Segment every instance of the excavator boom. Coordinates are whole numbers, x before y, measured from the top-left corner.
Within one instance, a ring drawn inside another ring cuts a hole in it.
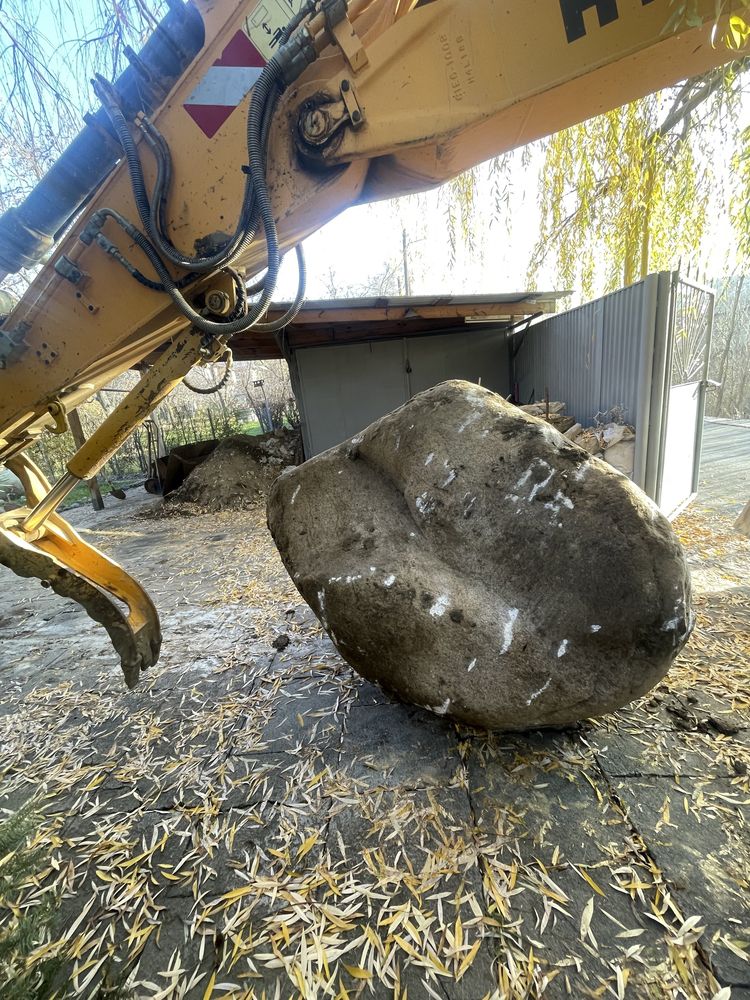
[[[348,206],[428,189],[479,162],[731,60],[734,54],[716,39],[733,10],[726,9],[717,23],[715,0],[696,0],[698,20],[674,23],[672,0],[349,0],[199,0],[194,4],[170,0],[170,11],[119,81],[96,83],[102,108],[24,204],[0,218],[0,273],[7,274],[46,260],[25,295],[0,325],[0,462],[12,463],[27,484],[28,506],[0,518],[0,561],[22,575],[37,575],[70,594],[83,588],[103,621],[98,595],[118,601],[114,629],[125,630],[129,684],[158,656],[158,621],[149,600],[121,569],[108,567],[54,511],[75,483],[94,474],[196,362],[223,356],[235,333],[274,329],[265,319],[282,255]],[[24,453],[40,434],[65,425],[66,414],[119,374],[146,359],[155,359],[147,375],[72,459],[62,480],[50,488]]]

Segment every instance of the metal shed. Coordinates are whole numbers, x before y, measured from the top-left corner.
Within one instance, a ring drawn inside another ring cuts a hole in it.
[[[421,391],[447,379],[463,377],[522,403],[542,398],[548,389],[551,398],[567,402],[568,412],[585,426],[592,426],[605,411],[617,406],[636,431],[636,458],[633,479],[671,516],[697,491],[702,427],[713,316],[713,293],[671,272],[662,272],[622,290],[566,312],[551,316],[564,293],[518,293],[493,296],[392,298],[309,302],[279,341],[239,340],[235,353],[239,358],[286,357],[301,412],[305,454],[309,458],[339,443]]]
[[[609,410],[616,406],[636,431],[635,482],[669,515],[673,515],[697,493],[714,305],[714,292],[680,276],[678,272],[661,272],[633,285],[575,309],[547,319],[511,339],[513,395],[520,402],[542,397],[548,388],[552,398],[566,401],[569,411],[585,426],[591,426]]]

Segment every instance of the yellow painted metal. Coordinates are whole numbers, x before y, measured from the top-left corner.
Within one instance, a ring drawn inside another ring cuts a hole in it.
[[[183,379],[196,362],[216,353],[218,346],[208,353],[203,346],[203,340],[200,334],[190,330],[178,336],[169,350],[163,354],[75,454],[67,464],[68,471],[79,479],[85,479],[98,473],[104,463],[110,459],[133,432]]]
[[[406,185],[418,188],[447,179],[478,162],[574,124],[693,75],[700,74],[737,56],[713,38],[716,0],[697,0],[698,13],[705,19],[701,28],[665,32],[674,7],[668,0],[618,0],[617,5],[585,3],[580,0],[505,2],[494,0],[443,0],[413,10],[368,47],[369,63],[356,77],[357,94],[365,114],[366,128],[347,131],[343,140],[325,160],[331,164],[383,157],[365,187],[364,200],[394,193]],[[562,15],[562,8],[579,13],[585,34],[574,38]],[[597,10],[614,7],[619,17],[600,27]],[[335,93],[339,79],[333,78],[328,89]]]
[[[0,562],[18,575],[36,577],[61,595],[77,600],[93,619],[104,625],[119,655],[127,685],[133,687],[142,672],[157,661],[161,637],[158,615],[152,601],[140,585],[115,562],[84,541],[59,514],[53,512],[33,538],[21,530],[21,521],[30,510],[25,508],[0,516]],[[21,479],[29,504],[37,505],[50,492],[50,485],[39,469],[23,454],[8,462],[8,466]]]
[[[445,0],[407,10],[399,0],[375,0],[352,8],[352,19],[370,61],[356,76],[356,89],[365,114],[365,126],[355,133],[349,129],[331,160],[343,168],[323,173],[307,170],[299,162],[292,127],[302,100],[322,90],[338,95],[340,81],[351,72],[341,52],[331,44],[282,99],[269,151],[269,183],[283,246],[290,247],[352,203],[424,188],[496,153],[731,58],[728,51],[709,42],[715,0],[697,0],[706,27],[664,35],[672,9],[669,0],[618,0],[619,20],[600,28],[595,6],[585,12],[586,35],[569,43],[564,27],[560,0]],[[104,184],[88,211],[51,258],[65,252],[87,276],[76,286],[45,267],[15,310],[10,324],[30,323],[25,354],[0,374],[0,457],[19,439],[51,421],[47,406],[55,399],[82,398],[153,350],[155,336],[185,325],[165,296],[136,284],[96,246],[84,247],[76,238],[91,211],[106,204],[132,218],[136,215],[127,175],[121,168]],[[245,159],[245,106],[238,109],[212,139],[205,137],[183,108],[189,94],[257,4],[199,0],[207,44],[154,117],[171,148],[176,171],[169,213],[176,240],[187,250],[208,233],[233,230],[240,203]],[[145,272],[149,267],[139,251],[107,223],[107,232]],[[251,272],[264,265],[264,244],[257,240],[244,262]],[[150,155],[142,148],[149,183],[155,177]],[[582,7],[580,0],[561,0]]]
[[[223,343],[207,349],[204,338],[193,330],[179,336],[169,350],[159,357],[135,387],[130,391],[90,438],[84,442],[67,464],[68,471],[19,523],[17,530],[30,538],[38,536],[40,528],[78,482],[95,476],[105,462],[111,458],[133,432],[183,379],[197,361],[213,358],[224,348]]]

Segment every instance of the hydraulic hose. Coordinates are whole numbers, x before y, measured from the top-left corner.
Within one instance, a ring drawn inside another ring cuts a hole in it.
[[[226,338],[255,327],[265,332],[274,332],[284,327],[297,315],[304,299],[306,276],[304,257],[301,248],[297,248],[299,279],[297,296],[283,317],[270,323],[261,323],[275,290],[282,258],[274,216],[266,182],[268,139],[275,109],[282,92],[317,55],[307,32],[300,32],[291,43],[288,39],[315,5],[309,1],[287,27],[284,38],[287,43],[267,64],[253,88],[247,117],[247,141],[248,163],[243,169],[246,175],[242,205],[235,233],[217,252],[208,256],[187,256],[175,248],[166,235],[166,208],[172,175],[171,155],[166,141],[144,115],[139,122],[147,143],[157,161],[157,177],[150,201],[140,158],[130,126],[118,102],[116,92],[106,80],[98,76],[94,85],[119,139],[125,156],[137,209],[145,233],[115,210],[105,208],[95,214],[80,237],[86,243],[97,242],[144,285],[167,293],[181,313],[202,333]],[[202,273],[212,273],[226,267],[249,247],[258,233],[262,224],[266,245],[267,269],[262,281],[255,282],[249,291],[243,286],[238,292],[238,314],[221,321],[213,321],[200,314],[181,294],[180,286]],[[142,275],[101,232],[105,219],[111,217],[143,252],[156,272],[158,283]],[[174,279],[164,259],[172,265],[191,272],[185,279]],[[249,303],[248,294],[260,293],[259,299]]]
[[[212,272],[229,264],[247,248],[257,236],[258,211],[256,204],[256,190],[249,169],[247,174],[240,217],[234,235],[212,256],[190,256],[179,251],[166,237],[166,205],[172,174],[171,158],[167,144],[153,124],[147,121],[141,122],[144,135],[157,161],[157,175],[152,204],[149,199],[142,166],[130,127],[117,102],[116,95],[108,82],[98,75],[94,83],[95,90],[110,118],[124,152],[138,213],[146,233],[158,252],[172,264],[183,269],[201,272]],[[265,178],[267,140],[272,117],[280,92],[274,93],[270,87],[268,97],[265,93],[260,127],[251,136],[251,118],[248,116],[248,152],[251,159],[261,158]],[[253,104],[260,79],[253,92]]]
[[[231,349],[227,348],[224,356],[225,364],[225,370],[223,376],[214,386],[208,387],[200,387],[193,384],[189,381],[187,377],[183,379],[183,384],[191,391],[200,395],[212,395],[220,391],[227,385],[230,380],[232,375],[234,358]]]
[[[291,306],[283,316],[276,320],[266,323],[261,321],[255,325],[254,330],[261,332],[277,332],[290,324],[297,316],[303,305],[306,293],[307,273],[304,253],[301,245],[297,245],[295,249],[298,266],[298,286],[295,298]]]
[[[163,287],[165,293],[169,294],[179,311],[200,331],[209,335],[227,337],[246,330],[255,325],[262,315],[266,312],[274,289],[265,288],[260,300],[254,304],[247,314],[234,320],[226,322],[219,322],[208,320],[195,310],[180,292],[174,280],[156,251],[148,239],[139,229],[113,209],[105,208],[96,213],[101,219],[110,218],[119,225],[146,256],[154,269]]]
[[[207,260],[215,270],[230,263],[248,247],[257,235],[258,212],[255,200],[255,193],[248,171],[239,221],[234,237],[230,238],[211,258],[190,256],[177,249],[167,236],[166,208],[172,176],[171,156],[168,145],[153,123],[144,118],[140,123],[147,141],[157,161],[158,170],[151,211],[149,235],[160,254],[176,266],[185,268],[199,266],[202,271]],[[260,140],[260,153],[266,171],[268,137],[277,97],[266,103]]]
[[[100,232],[95,241],[103,250],[125,268],[131,276],[141,285],[157,292],[165,292],[166,290],[163,284],[147,277],[124,256],[117,246]],[[177,280],[175,284],[179,290],[195,282],[201,276],[194,271]]]

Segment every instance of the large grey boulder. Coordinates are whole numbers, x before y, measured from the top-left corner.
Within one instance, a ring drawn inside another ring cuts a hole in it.
[[[692,628],[689,573],[678,539],[652,502],[626,478],[573,444],[543,421],[527,416],[495,394],[469,383],[452,380],[422,393],[354,438],[279,477],[267,502],[269,526],[288,572],[343,656],[363,676],[408,701],[469,724],[500,729],[559,726],[616,709],[654,686],[666,673]]]

